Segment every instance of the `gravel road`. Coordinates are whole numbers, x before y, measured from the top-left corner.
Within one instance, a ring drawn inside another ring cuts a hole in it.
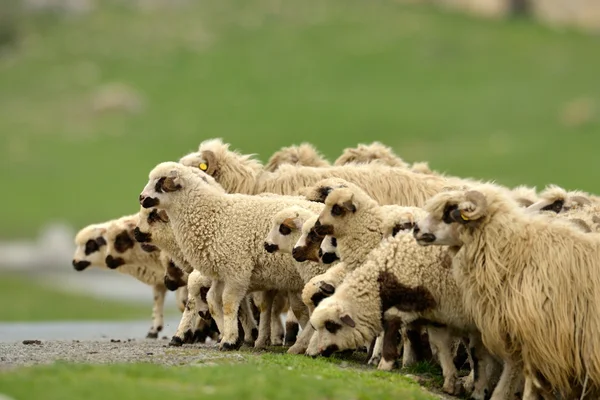
[[[191,364],[226,358],[244,359],[239,353],[219,352],[216,344],[204,344],[186,345],[182,347],[170,347],[166,339],[153,340],[149,339],[130,340],[106,339],[105,340],[67,341],[39,341],[33,340],[24,342],[0,343],[0,371],[21,366],[28,366],[40,364],[49,364],[55,361],[64,361],[95,364],[118,363],[147,362],[168,365],[176,365]]]

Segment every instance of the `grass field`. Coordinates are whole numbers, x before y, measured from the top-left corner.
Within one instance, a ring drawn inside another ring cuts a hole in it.
[[[31,236],[46,220],[66,220],[78,226],[138,210],[136,200],[150,169],[160,161],[177,159],[207,138],[222,137],[244,153],[257,153],[263,161],[277,148],[302,141],[314,142],[332,160],[345,147],[377,139],[393,146],[407,161],[428,160],[433,167],[453,174],[495,179],[507,185],[554,183],[590,191],[600,191],[595,177],[596,151],[600,142],[600,92],[598,39],[575,33],[555,33],[525,20],[491,22],[386,0],[341,0],[297,2],[263,1],[184,2],[141,11],[128,3],[109,0],[97,3],[97,11],[84,17],[61,20],[52,16],[24,19],[20,24],[20,42],[0,55],[0,164],[5,192],[0,213],[0,237]],[[136,91],[144,106],[139,113],[93,111],[94,93],[109,84],[121,82]]]
[[[376,399],[428,400],[437,398],[429,394],[405,377],[397,373],[380,372],[359,367],[355,364],[336,360],[311,359],[306,357],[277,354],[264,354],[259,357],[246,352],[236,361],[219,361],[188,366],[166,368],[161,366],[145,364],[98,366],[70,364],[59,364],[45,367],[23,368],[15,371],[0,373],[0,392],[12,396],[17,400],[55,400],[72,399],[103,400],[107,398],[141,398],[149,400],[171,397],[179,399],[254,399],[258,400],[283,399],[363,400]]]
[[[4,274],[0,275],[0,303],[8,306],[0,307],[0,322],[18,322],[74,320],[123,320],[147,318],[150,324],[150,314],[152,303],[150,295],[147,305],[131,305],[124,302],[94,298],[82,295],[66,293],[58,289],[45,286],[33,279],[27,279],[22,276]],[[168,309],[164,310],[169,313]]]

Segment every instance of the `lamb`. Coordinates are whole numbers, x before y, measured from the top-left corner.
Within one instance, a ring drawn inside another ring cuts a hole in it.
[[[390,147],[386,146],[379,142],[376,141],[368,145],[364,144],[360,144],[355,148],[346,148],[343,152],[334,162],[334,166],[340,166],[350,164],[365,164],[375,162],[393,167],[406,168],[410,166],[396,155]]]
[[[188,287],[188,294],[185,300],[182,318],[175,334],[169,344],[173,346],[180,346],[185,343],[203,342],[207,336],[214,339],[218,334],[220,329],[219,324],[218,312],[210,314],[207,300],[208,292],[212,285],[213,280],[194,270],[183,254],[176,240],[170,225],[166,211],[153,208],[146,209],[142,207],[139,213],[138,223],[134,230],[134,238],[144,246],[160,249],[163,254],[167,254],[169,258],[189,272],[189,276],[185,275],[185,287]],[[248,304],[244,304],[243,311],[239,317],[244,331],[244,342],[253,344],[256,325],[251,314]],[[171,261],[168,266],[178,269]]]
[[[147,335],[148,338],[157,338],[163,326],[163,310],[166,291],[163,281],[163,265],[166,260],[157,253],[150,254],[142,250],[140,246],[136,246],[132,238],[131,229],[138,215],[129,215],[121,218],[98,224],[92,224],[80,230],[75,237],[76,250],[73,259],[73,265],[76,271],[82,271],[90,266],[113,269],[132,276],[140,281],[153,287],[154,296],[153,319],[152,325]],[[186,294],[186,289],[177,290],[177,305],[181,311]]]
[[[248,292],[259,290],[281,290],[290,291],[290,304],[303,329],[308,319],[307,310],[301,301],[300,293],[305,283],[296,271],[295,262],[283,255],[264,252],[263,241],[270,228],[270,216],[288,206],[298,205],[318,212],[322,205],[293,196],[252,196],[240,194],[228,194],[211,176],[204,173],[200,169],[187,167],[179,163],[166,162],[158,165],[150,173],[148,182],[140,196],[140,203],[145,208],[165,209],[177,242],[187,260],[203,274],[217,281],[222,288],[222,308],[224,316],[223,334],[219,349],[226,350],[237,348],[237,316],[240,302]]]
[[[338,240],[338,246],[349,275],[339,287],[344,286],[358,267],[364,271],[356,279],[365,286],[381,284],[379,291],[374,291],[371,302],[382,303],[368,306],[378,311],[378,318],[374,321],[359,313],[362,319],[357,324],[367,323],[368,327],[381,330],[380,322],[382,315],[386,316],[387,329],[392,335],[387,341],[393,345],[384,347],[396,349],[395,336],[401,325],[426,319],[431,343],[437,347],[445,379],[444,390],[450,393],[456,393],[458,389],[457,373],[452,354],[452,340],[468,333],[476,337],[476,330],[461,305],[462,299],[448,268],[451,259],[446,250],[438,249],[433,252],[424,251],[412,240],[412,235],[408,235],[417,219],[424,214],[423,210],[408,206],[397,211],[397,219],[405,222],[401,226],[403,241],[396,241],[390,254],[381,251],[391,239],[382,241],[390,206],[380,206],[363,191],[351,184],[346,188],[337,188],[332,190],[325,200],[325,205],[315,229],[321,233],[334,234]],[[311,321],[317,331],[321,326],[335,335],[335,329],[327,329],[326,321],[319,316],[318,309],[329,310],[331,302],[324,299],[314,311]],[[390,369],[397,354],[389,351],[384,353],[379,368]],[[333,343],[341,349],[347,349],[349,345],[361,345],[358,340],[344,341],[347,337],[341,334],[340,343],[335,336]],[[371,254],[355,261],[352,257],[361,252],[363,247],[376,248]],[[365,283],[365,268],[370,268],[370,275],[374,271],[379,275],[369,283]],[[323,340],[319,330],[320,351],[327,353],[328,333]],[[362,268],[364,258],[373,261],[371,266]],[[419,270],[419,265],[427,265],[428,271]],[[362,336],[366,340],[372,340],[375,336]],[[479,381],[480,396],[484,382]],[[440,328],[438,324],[442,324],[449,328]],[[332,296],[337,298],[337,292],[337,288]],[[397,271],[391,268],[402,269]]]
[[[415,237],[419,244],[461,246],[453,261],[454,274],[464,296],[465,307],[480,330],[486,347],[505,361],[505,370],[491,399],[507,398],[508,374],[523,367],[525,379],[523,399],[534,399],[539,394],[550,397],[555,391],[565,396],[578,396],[587,389],[597,393],[600,386],[600,345],[597,333],[600,328],[600,242],[596,235],[586,234],[575,229],[568,222],[555,220],[549,222],[547,217],[529,213],[518,206],[515,201],[493,185],[482,185],[473,190],[451,191],[434,196],[425,207],[429,215],[415,227]]]
[[[277,170],[280,166],[285,164],[318,167],[326,167],[331,165],[310,143],[302,143],[298,146],[291,146],[282,148],[271,156],[264,168],[266,171],[273,172]]]
[[[218,139],[201,142],[198,152],[188,154],[179,160],[181,164],[199,169],[211,176],[229,193],[257,194],[266,192],[285,195],[294,193],[298,188],[314,185],[323,178],[338,177],[359,185],[371,196],[381,204],[422,205],[427,198],[440,191],[449,183],[446,179],[438,176],[415,173],[403,168],[391,167],[379,163],[363,164],[352,164],[335,167],[309,167],[282,165],[274,172],[265,171],[261,164],[249,155],[243,155],[229,150],[229,146]]]

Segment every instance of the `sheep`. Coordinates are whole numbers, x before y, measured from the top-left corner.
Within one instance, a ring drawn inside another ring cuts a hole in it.
[[[237,152],[229,150],[229,145],[224,143],[219,139],[212,139],[201,143],[198,151],[184,156],[179,160],[180,164],[196,168],[215,178],[220,185],[229,193],[257,194],[266,192],[285,195],[291,194],[299,188],[313,185],[322,179],[330,177],[339,177],[355,183],[363,188],[369,195],[382,204],[422,205],[427,198],[440,191],[448,184],[447,179],[438,176],[415,173],[403,168],[391,167],[379,163],[363,164],[352,164],[335,167],[309,167],[282,165],[274,172],[265,171],[262,165],[250,155],[242,155]]]
[[[141,208],[134,232],[134,238],[144,246],[149,246],[159,248],[163,254],[167,254],[170,260],[174,260],[178,265],[182,266],[189,275],[183,274],[185,287],[189,287],[188,294],[185,300],[182,318],[175,334],[169,344],[173,346],[180,346],[185,343],[201,342],[207,337],[213,338],[219,333],[218,312],[212,314],[208,312],[207,296],[212,283],[211,279],[194,270],[183,254],[176,240],[170,225],[168,216],[165,211],[154,208]],[[252,318],[249,308],[246,304],[241,314],[240,319],[244,332],[244,342],[253,344],[256,325]],[[172,261],[168,267],[178,269]],[[165,283],[168,287],[168,281],[166,276]],[[189,280],[193,273],[193,280]],[[213,319],[216,313],[217,318]]]
[[[551,211],[557,213],[569,210],[573,208],[577,208],[594,203],[598,201],[590,194],[580,191],[568,191],[556,185],[549,185],[540,193],[539,197],[540,199],[527,207],[528,210],[533,212],[544,211]]]
[[[139,202],[145,208],[165,209],[178,244],[187,260],[205,275],[215,280],[223,288],[222,297],[224,321],[222,339],[219,346],[222,351],[236,348],[237,336],[236,323],[239,305],[246,293],[258,290],[286,290],[291,292],[290,304],[303,329],[308,319],[307,310],[301,301],[300,293],[305,283],[297,272],[294,261],[283,255],[267,253],[264,249],[263,241],[270,228],[270,216],[282,209],[296,204],[318,212],[322,205],[293,196],[252,196],[240,194],[229,194],[209,175],[202,172],[200,168],[191,168],[179,163],[166,162],[158,165],[150,172],[148,182],[140,195]],[[216,287],[216,294],[221,291]]]
[[[452,341],[466,333],[476,333],[472,321],[468,318],[461,305],[462,299],[449,271],[448,266],[451,259],[446,252],[439,249],[433,252],[423,251],[406,232],[411,232],[416,220],[425,215],[424,210],[413,207],[380,206],[363,191],[354,185],[348,183],[348,187],[334,188],[325,199],[325,207],[321,213],[315,230],[319,233],[335,235],[342,258],[348,273],[360,268],[366,259],[371,259],[370,253],[378,254],[374,268],[381,268],[380,264],[388,261],[379,254],[379,248],[388,242],[384,235],[386,225],[397,226],[405,241],[396,243],[394,252],[404,252],[406,255],[396,257],[394,261],[402,271],[400,280],[389,272],[379,275],[383,291],[387,290],[394,293],[400,301],[399,311],[389,310],[394,304],[386,305],[386,297],[382,295],[383,308],[379,305],[380,316],[386,313],[385,323],[390,324],[386,329],[392,336],[387,341],[384,336],[383,347],[390,341],[394,344],[396,334],[401,325],[424,319],[429,321],[428,330],[431,342],[437,347],[445,379],[444,390],[450,393],[457,393],[457,374],[452,355]],[[404,296],[414,297],[418,291],[430,293],[422,298],[423,304],[416,305],[414,309],[404,309]],[[390,369],[397,354],[384,354],[379,366],[382,369]],[[418,271],[421,264],[428,265],[429,271]],[[314,316],[321,305],[327,307],[324,299],[315,310]],[[450,328],[441,328],[435,323],[447,325]],[[419,284],[423,285],[419,290],[411,291]],[[352,258],[362,253],[362,259]],[[410,355],[410,343],[405,341]],[[394,237],[393,233],[388,233],[387,238]],[[393,213],[393,207],[400,208]],[[412,259],[402,258],[410,255]],[[379,300],[375,294],[374,301]]]
[[[396,155],[390,147],[386,146],[379,142],[375,141],[368,145],[364,144],[360,144],[355,148],[346,148],[343,152],[334,162],[333,166],[340,166],[350,164],[365,164],[375,162],[394,167],[407,168],[410,166]]]
[[[150,253],[142,250],[132,238],[132,229],[137,219],[137,214],[126,216],[99,224],[93,224],[83,228],[76,234],[75,241],[76,248],[73,259],[73,265],[76,271],[82,271],[90,266],[113,269],[132,276],[140,281],[153,287],[154,297],[154,303],[152,317],[153,321],[147,337],[156,339],[163,326],[163,310],[166,291],[163,281],[165,257],[154,251]],[[182,299],[185,295],[185,287],[177,292],[177,305],[182,311]]]
[[[511,190],[513,197],[521,207],[528,207],[537,202],[539,198],[536,192],[536,187],[529,187],[525,185],[521,185],[516,187]]]
[[[600,345],[597,333],[600,328],[600,272],[600,242],[597,236],[580,232],[566,221],[552,220],[523,210],[511,197],[495,186],[487,184],[470,190],[451,191],[434,196],[426,205],[428,216],[418,223],[414,236],[419,244],[461,246],[453,261],[455,278],[463,293],[465,306],[482,334],[483,341],[487,348],[505,361],[504,372],[491,399],[506,398],[510,375],[522,368],[525,379],[523,399],[533,399],[539,394],[550,396],[554,391],[566,396],[575,394],[585,388],[596,392],[600,385]]]
[[[291,146],[282,148],[271,156],[264,168],[266,171],[273,172],[277,170],[280,166],[285,164],[318,167],[326,167],[331,165],[310,143],[302,143],[298,146]]]

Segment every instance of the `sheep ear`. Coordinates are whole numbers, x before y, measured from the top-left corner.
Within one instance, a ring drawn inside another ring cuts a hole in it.
[[[167,214],[165,210],[161,210],[157,212],[157,214],[162,221],[166,223],[169,222],[169,219]]]
[[[285,225],[291,229],[301,229],[301,227],[298,222],[295,218],[287,218],[281,222],[283,223],[281,224]]]
[[[171,170],[168,175],[164,180],[162,184],[162,188],[164,192],[173,192],[178,190],[181,189],[180,178],[177,170]]]
[[[348,314],[341,316],[340,320],[344,323],[353,328],[356,326],[354,321]]]
[[[332,191],[332,187],[328,186],[322,186],[324,187],[320,187],[317,189],[318,197],[317,201],[323,203],[324,203],[327,197],[330,193]]]
[[[346,201],[342,204],[342,207],[348,211],[353,213],[356,212],[356,206],[353,204],[351,199]]]
[[[214,177],[214,176],[217,171],[217,160],[216,156],[214,152],[210,150],[204,150],[201,154],[203,159],[205,160],[205,163],[200,163],[198,167],[206,173]]]

